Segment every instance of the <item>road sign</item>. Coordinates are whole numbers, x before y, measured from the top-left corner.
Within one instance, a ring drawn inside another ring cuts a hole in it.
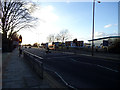
[[[103,40],[103,46],[108,46],[108,40]]]

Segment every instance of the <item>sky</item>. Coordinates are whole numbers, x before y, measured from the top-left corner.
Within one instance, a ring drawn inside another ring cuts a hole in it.
[[[72,38],[68,39],[71,40],[77,38],[77,40],[82,40],[85,42],[86,42],[92,38],[92,14],[93,16],[92,7],[92,2],[72,2],[69,1],[65,2],[37,2],[37,8],[32,15],[33,16],[39,18],[39,19],[37,22],[35,27],[30,29],[22,30],[18,33],[22,35],[23,39],[22,45],[23,44],[32,44],[36,42],[40,43],[45,42],[43,43],[47,42],[47,39],[48,35],[52,34],[56,34],[55,35],[61,31],[61,30],[68,29],[69,32]],[[96,1],[95,12],[95,38],[98,38],[106,36],[113,36],[118,35],[118,2],[102,2],[102,0],[101,1],[101,3],[97,3]]]

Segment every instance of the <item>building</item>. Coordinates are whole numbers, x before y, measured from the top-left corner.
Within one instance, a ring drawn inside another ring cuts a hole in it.
[[[118,49],[119,51],[120,47],[120,36],[108,36],[110,37],[105,37],[94,39],[94,48],[102,48],[108,50],[106,51],[110,50],[114,50],[113,49],[115,50]],[[92,40],[88,40],[90,44],[91,46],[92,44]]]
[[[75,47],[75,43],[72,42],[74,41],[66,41],[65,44],[65,46],[70,47]]]
[[[66,46],[73,47],[83,47],[84,45],[84,41],[76,41],[75,43],[72,41],[66,41],[65,44]]]
[[[48,45],[49,49],[53,49],[53,50],[64,47],[65,45],[65,43],[59,42],[50,42],[52,43],[48,43]]]
[[[84,45],[84,41],[77,41],[77,46],[79,47],[83,47]]]

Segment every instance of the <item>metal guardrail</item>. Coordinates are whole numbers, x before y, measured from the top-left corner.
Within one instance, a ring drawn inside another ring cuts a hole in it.
[[[43,79],[43,70],[44,72],[43,63],[43,58],[40,57],[29,52],[25,50],[23,52],[24,57],[26,60],[26,62],[27,60],[29,64],[30,62],[30,64],[34,71],[35,69],[36,72],[40,77],[41,78]]]

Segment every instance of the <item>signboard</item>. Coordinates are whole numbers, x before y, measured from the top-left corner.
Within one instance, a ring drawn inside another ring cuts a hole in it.
[[[84,43],[83,41],[80,41],[80,46],[83,47]]]
[[[108,40],[103,40],[103,46],[108,46]]]

